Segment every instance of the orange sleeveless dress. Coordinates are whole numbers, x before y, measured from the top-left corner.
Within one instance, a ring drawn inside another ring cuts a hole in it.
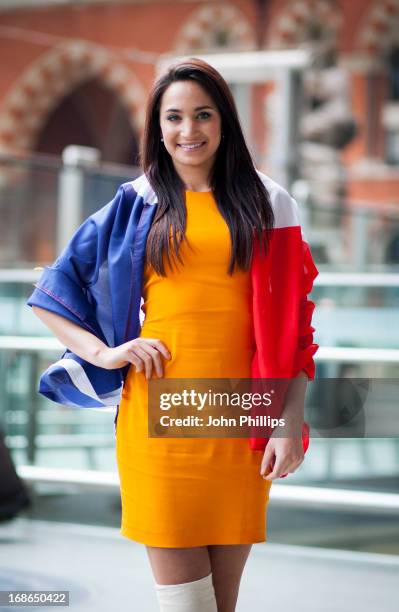
[[[242,544],[266,541],[266,514],[271,483],[260,476],[260,465],[263,453],[250,449],[248,439],[236,438],[148,438],[147,382],[144,373],[138,373],[131,367],[125,382],[116,425],[116,452],[120,483],[122,507],[121,535],[144,544],[159,547],[190,547],[217,544]],[[212,193],[186,191],[187,218],[186,233],[189,245],[183,241],[180,252],[184,263],[161,277],[147,264],[145,268],[143,290],[145,319],[140,336],[161,339],[172,354],[171,360],[163,360],[165,378],[249,378],[254,347],[251,307],[251,286],[249,272],[237,271],[231,276],[227,273],[231,243],[228,227],[218,209]]]

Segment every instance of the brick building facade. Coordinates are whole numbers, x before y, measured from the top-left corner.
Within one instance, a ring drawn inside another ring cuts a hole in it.
[[[365,201],[387,206],[399,203],[399,0],[264,0],[173,0],[127,0],[123,1],[87,0],[54,3],[37,0],[0,1],[0,151],[5,154],[20,151],[59,154],[68,143],[99,147],[104,160],[127,164],[134,163],[143,123],[146,94],[155,74],[155,65],[162,54],[194,55],[200,52],[295,48],[314,41],[327,40],[337,50],[338,63],[349,77],[351,107],[357,123],[357,133],[342,153],[348,177],[348,202]],[[271,87],[253,86],[251,123],[252,145],[260,165],[268,142],[268,127],[264,110]]]

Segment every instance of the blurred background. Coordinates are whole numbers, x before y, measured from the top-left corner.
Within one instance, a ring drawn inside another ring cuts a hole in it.
[[[62,353],[62,347],[25,304],[42,267],[52,262],[82,220],[109,201],[120,184],[141,174],[137,157],[143,126],[147,92],[155,76],[176,56],[201,56],[222,72],[234,94],[246,138],[257,167],[290,190],[300,205],[302,225],[320,272],[314,290],[318,377],[399,378],[399,0],[157,0],[0,0],[0,426],[5,442],[0,448],[0,540],[7,554],[0,563],[0,588],[53,588],[51,571],[58,570],[59,588],[71,588],[77,610],[103,609],[98,600],[105,564],[92,562],[107,553],[107,579],[122,580],[131,564],[143,593],[152,586],[133,560],[140,547],[119,537],[120,507],[115,457],[114,411],[73,409],[50,402],[36,393],[39,374]],[[240,597],[241,610],[251,609],[261,571],[293,570],[289,586],[276,594],[280,609],[313,610],[399,609],[399,596],[391,581],[399,576],[399,439],[392,437],[374,438],[313,438],[305,461],[296,473],[273,485],[268,515],[268,542],[257,546]],[[331,571],[335,580],[349,582],[355,598],[350,607],[347,598],[331,603]],[[134,610],[156,610],[150,593]],[[307,582],[311,595],[302,603],[294,596]],[[77,552],[81,561],[72,571],[69,557]],[[30,560],[35,559],[42,578],[33,575]],[[122,582],[117,590],[121,597],[130,592]],[[110,556],[121,565],[109,569]],[[96,594],[90,593],[89,584],[96,584]],[[397,397],[392,398],[396,417]]]

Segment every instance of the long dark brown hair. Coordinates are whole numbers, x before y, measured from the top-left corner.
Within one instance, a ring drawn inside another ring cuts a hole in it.
[[[227,272],[232,275],[236,266],[243,270],[248,270],[252,257],[254,235],[258,236],[261,247],[267,250],[269,230],[273,227],[274,217],[268,193],[255,168],[243,135],[235,103],[229,87],[221,75],[209,64],[197,58],[190,58],[173,65],[155,81],[150,92],[146,112],[145,128],[140,155],[143,170],[158,198],[158,207],[148,236],[146,250],[147,260],[158,274],[166,276],[164,255],[171,266],[175,256],[181,261],[179,253],[181,243],[185,236],[186,219],[185,196],[185,186],[174,167],[172,159],[161,141],[160,108],[162,97],[167,88],[176,81],[193,81],[200,85],[212,99],[220,114],[222,138],[217,151],[209,182],[218,207],[229,228],[231,239],[231,256]],[[173,248],[170,247],[170,228],[173,232]]]

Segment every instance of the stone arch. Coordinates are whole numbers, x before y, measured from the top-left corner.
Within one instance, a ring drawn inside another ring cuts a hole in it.
[[[194,10],[177,35],[174,47],[176,54],[184,54],[196,52],[228,49],[229,50],[252,50],[256,48],[256,38],[254,30],[244,13],[236,7],[227,3],[221,4],[207,4]]]
[[[377,59],[382,58],[389,49],[394,43],[399,44],[399,0],[379,0],[374,2],[366,15],[359,33],[357,46],[369,56]]]
[[[146,92],[144,88],[130,68],[119,58],[102,46],[90,43],[77,41],[62,43],[36,59],[16,82],[4,100],[0,113],[0,151],[7,152],[32,149],[36,136],[44,124],[49,113],[65,95],[76,86],[89,78],[97,78],[117,95],[126,109],[132,128],[140,133],[144,124]]]
[[[341,16],[328,0],[296,0],[293,2],[287,2],[275,19],[270,30],[269,46],[273,48],[278,48],[297,47],[302,43],[308,41],[308,28],[311,23],[320,24],[323,30],[325,36],[326,31],[333,46],[336,46],[338,34],[342,21]]]

